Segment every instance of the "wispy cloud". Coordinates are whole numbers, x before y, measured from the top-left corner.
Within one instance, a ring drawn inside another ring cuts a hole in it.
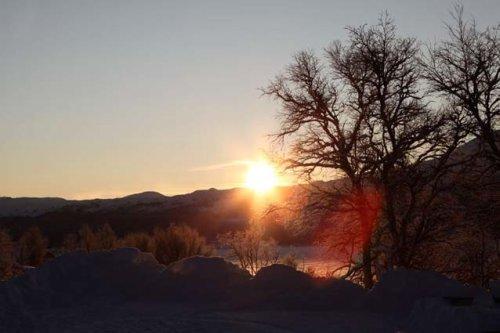
[[[197,167],[190,169],[190,171],[208,171],[217,170],[234,167],[245,165],[248,165],[254,163],[254,161],[246,160],[235,160],[233,161],[229,161],[229,162],[210,165]]]

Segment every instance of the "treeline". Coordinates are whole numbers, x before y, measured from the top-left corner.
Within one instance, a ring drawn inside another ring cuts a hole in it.
[[[0,230],[0,280],[6,280],[23,272],[28,267],[37,267],[45,261],[63,253],[81,250],[88,252],[102,250],[108,250],[123,247],[134,247],[146,252],[152,253],[160,263],[167,265],[183,258],[198,255],[208,256],[212,254],[213,248],[207,244],[206,240],[194,229],[184,225],[172,225],[167,228],[156,228],[150,233],[141,232],[128,234],[121,238],[117,236],[108,223],[94,230],[87,225],[83,225],[77,233],[71,233],[66,235],[60,248],[47,248],[48,242],[38,227],[33,227],[24,232],[17,241],[13,241],[9,233],[4,230]]]

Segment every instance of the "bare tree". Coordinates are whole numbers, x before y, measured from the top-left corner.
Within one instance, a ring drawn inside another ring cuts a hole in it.
[[[443,261],[441,266],[443,271],[466,283],[476,284],[488,289],[489,281],[498,277],[500,273],[500,186],[497,173],[496,177],[482,177],[478,180],[475,175],[463,177],[459,182],[459,186],[455,189],[453,194],[456,199],[455,210],[455,215],[459,215],[460,226],[446,244]]]
[[[352,234],[361,237],[362,261],[351,267],[363,270],[363,285],[371,287],[373,280],[372,263],[378,251],[373,251],[374,235],[379,240],[386,231],[390,240],[389,251],[384,251],[390,266],[406,264],[407,233],[410,224],[418,220],[414,217],[417,195],[428,191],[441,175],[451,153],[463,137],[456,131],[449,131],[444,127],[451,121],[441,111],[431,109],[420,90],[422,78],[419,63],[419,46],[414,39],[397,37],[395,25],[387,15],[382,15],[377,25],[348,28],[349,39],[346,45],[336,42],[326,50],[326,65],[311,52],[300,52],[283,75],[278,76],[263,92],[274,97],[282,103],[282,118],[281,129],[277,136],[284,144],[287,157],[284,161],[288,169],[297,170],[309,180],[319,176],[328,179],[341,177],[347,180],[314,187],[322,198],[315,203],[324,209],[347,214],[359,222],[350,224],[359,227],[359,231]],[[407,179],[408,200],[400,201],[398,181]],[[436,159],[431,168],[415,177],[409,176]],[[435,199],[434,194],[425,200],[418,198],[419,205]],[[427,226],[421,223],[416,229]]]
[[[434,92],[438,93],[452,104],[455,109],[462,112],[464,124],[474,136],[487,146],[485,153],[498,167],[500,160],[500,149],[497,131],[499,127],[500,107],[500,45],[499,26],[485,28],[481,30],[474,20],[464,20],[463,7],[458,5],[452,13],[453,23],[447,25],[448,39],[435,46],[429,47],[427,57],[423,63],[426,70],[425,76]]]
[[[230,250],[230,257],[237,260],[241,268],[248,270],[254,276],[260,268],[274,264],[278,262],[279,256],[276,243],[272,238],[265,238],[263,228],[257,226],[253,226],[246,230],[227,233],[219,236],[219,243]]]
[[[367,150],[363,149],[370,143],[368,137],[363,135],[368,109],[352,105],[347,101],[341,101],[335,80],[338,73],[334,68],[334,75],[326,76],[324,66],[312,52],[305,51],[296,55],[293,64],[288,67],[286,73],[278,77],[264,90],[265,94],[273,96],[281,102],[283,107],[281,129],[276,138],[281,140],[292,139],[285,163],[287,169],[297,171],[308,180],[312,180],[314,174],[321,174],[325,177],[333,177],[338,174],[349,179],[347,186],[330,191],[321,188],[321,193],[327,195],[335,203],[330,203],[328,207],[335,207],[340,210],[356,210],[361,221],[361,227],[364,240],[364,259],[370,262],[370,236],[373,223],[367,215],[368,205],[365,194],[365,187],[369,180],[373,169],[365,157]],[[366,265],[365,284],[371,286],[372,276],[369,265]]]

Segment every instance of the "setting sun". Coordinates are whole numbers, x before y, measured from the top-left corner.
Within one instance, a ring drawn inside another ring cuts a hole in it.
[[[273,189],[277,184],[277,177],[273,166],[266,162],[257,162],[249,167],[246,177],[246,181],[245,186],[253,190],[258,193],[264,193],[269,191]]]

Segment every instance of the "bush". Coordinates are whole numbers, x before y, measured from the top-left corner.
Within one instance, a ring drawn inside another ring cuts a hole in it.
[[[5,281],[12,277],[13,273],[13,266],[15,262],[14,253],[14,244],[11,239],[10,235],[4,230],[0,230],[0,281]]]
[[[23,234],[19,240],[19,263],[23,265],[34,266],[38,266],[42,264],[45,258],[47,250],[47,240],[43,236],[39,228],[37,227],[32,227]]]
[[[155,253],[155,243],[153,238],[149,235],[145,233],[132,233],[126,235],[121,241],[121,245],[125,247],[133,247],[138,249],[143,252]]]
[[[106,223],[95,233],[96,249],[101,250],[107,250],[115,248],[117,244],[117,238],[115,233],[111,227],[108,223]]]
[[[72,251],[81,248],[89,252],[97,250],[107,250],[119,247],[131,247],[136,248],[143,252],[148,252],[153,254],[159,262],[166,265],[184,258],[198,255],[203,256],[210,256],[213,252],[211,247],[207,245],[205,238],[200,235],[197,231],[187,226],[171,226],[166,229],[156,228],[151,235],[146,233],[134,233],[128,234],[119,240],[110,225],[106,223],[99,230],[95,232],[87,225],[83,225],[77,234],[68,234],[64,239],[63,244],[63,248],[68,251]]]
[[[70,233],[70,234],[65,235],[62,245],[62,249],[67,252],[71,252],[76,250],[80,248],[80,245],[78,239],[78,235],[74,233]]]
[[[90,227],[86,224],[81,227],[81,228],[78,232],[78,233],[80,240],[80,247],[89,252],[96,249],[97,243],[96,235],[94,233]]]
[[[264,233],[261,227],[253,227],[247,230],[227,233],[219,237],[219,243],[224,246],[230,249],[232,259],[236,259],[239,263],[240,267],[247,270],[254,276],[260,268],[278,263],[279,255],[276,243],[272,238],[264,239]]]
[[[157,260],[161,263],[167,265],[175,261],[185,258],[197,255],[205,256],[209,256],[213,253],[212,248],[207,245],[205,239],[195,230],[187,226],[177,226],[173,225],[165,229],[155,229],[153,233],[154,245],[155,249],[154,254]]]

